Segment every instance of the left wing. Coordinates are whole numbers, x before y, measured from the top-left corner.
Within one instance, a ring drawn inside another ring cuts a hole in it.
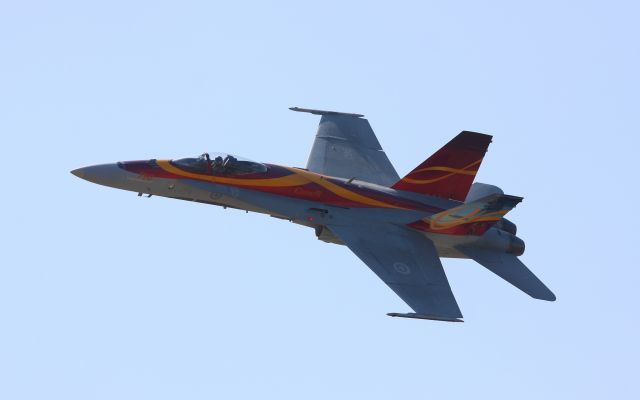
[[[443,268],[433,243],[423,235],[408,228],[389,224],[349,226],[328,225],[328,228],[337,236],[381,279],[404,301],[416,312],[404,314],[393,313],[388,315],[394,316],[461,322],[462,315],[450,287]]]

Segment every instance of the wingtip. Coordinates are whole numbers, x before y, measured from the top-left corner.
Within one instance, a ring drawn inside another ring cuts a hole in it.
[[[313,114],[318,115],[339,115],[360,118],[365,116],[362,114],[333,111],[324,110],[312,109],[297,107],[289,107],[289,110],[299,112],[304,112]]]
[[[387,313],[388,316],[393,317],[398,317],[416,319],[430,320],[448,322],[465,322],[459,318],[448,317],[444,317],[432,315],[419,314],[415,313]]]
[[[538,299],[551,302],[555,302],[557,299],[556,295],[553,292],[549,291],[549,293],[548,293],[543,296],[537,297]]]
[[[540,287],[536,290],[526,293],[530,296],[535,299],[552,302],[555,302],[557,298],[555,294],[545,285],[540,280],[541,287]]]

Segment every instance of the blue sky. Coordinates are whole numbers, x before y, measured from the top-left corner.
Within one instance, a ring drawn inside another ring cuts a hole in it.
[[[0,283],[0,398],[12,399],[391,398],[637,398],[640,320],[638,316],[637,197],[638,102],[640,61],[638,7],[632,2],[399,2],[262,2],[20,2],[3,2],[0,14],[0,129],[4,167],[3,178]],[[511,215],[528,247],[522,259],[559,297],[555,304],[532,300],[471,261],[443,260],[466,323],[454,324],[388,318],[385,314],[409,309],[346,248],[317,241],[311,230],[260,215],[154,197],[150,199],[80,181],[68,172],[80,166],[121,160],[180,157],[221,150],[268,162],[304,167],[318,119],[286,110],[290,105],[364,113],[401,176],[463,129],[495,135],[477,179],[526,198]]]

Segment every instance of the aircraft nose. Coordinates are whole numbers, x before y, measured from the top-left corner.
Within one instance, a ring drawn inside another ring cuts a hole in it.
[[[70,171],[72,174],[80,178],[84,178],[84,169],[86,168],[80,168]]]
[[[90,182],[102,185],[120,188],[125,184],[126,176],[126,172],[115,163],[111,163],[109,164],[103,164],[90,166],[73,170],[70,172],[74,175]]]

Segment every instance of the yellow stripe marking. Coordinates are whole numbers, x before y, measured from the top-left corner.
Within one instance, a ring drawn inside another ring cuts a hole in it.
[[[443,214],[431,220],[425,219],[425,222],[429,223],[431,229],[436,230],[442,230],[465,224],[489,221],[498,221],[511,210],[500,210],[478,215],[481,211],[481,208],[477,208],[472,212],[465,216],[460,217],[454,220],[445,222],[440,222],[443,218],[452,216],[452,214]]]
[[[259,179],[241,179],[200,174],[185,171],[174,166],[167,160],[158,160],[157,163],[162,169],[173,174],[188,178],[202,180],[217,183],[241,186],[281,187],[287,187],[304,185],[311,182],[303,176],[298,174],[277,178]]]
[[[433,171],[437,171],[450,172],[450,173],[437,178],[427,179],[424,180],[414,179],[406,177],[402,179],[402,183],[403,182],[414,184],[427,184],[436,182],[447,178],[452,176],[456,174],[475,176],[478,171],[471,171],[467,169],[470,168],[481,163],[482,159],[481,159],[467,165],[460,169],[442,166],[436,166],[428,167],[414,171],[409,175],[412,175],[423,172]]]
[[[284,167],[294,174],[287,176],[278,178],[258,179],[241,179],[200,174],[185,171],[172,165],[169,160],[158,160],[157,163],[163,170],[182,177],[196,179],[216,183],[240,186],[257,187],[286,187],[301,186],[310,183],[315,183],[340,197],[360,203],[376,207],[400,209],[408,209],[383,202],[352,192],[333,183],[324,178],[324,176],[311,172],[289,167]]]
[[[293,172],[302,175],[308,180],[321,186],[333,193],[343,198],[372,206],[386,208],[403,209],[407,210],[407,208],[400,207],[373,199],[359,194],[346,189],[327,180],[321,175],[307,171],[286,167],[284,167]]]

